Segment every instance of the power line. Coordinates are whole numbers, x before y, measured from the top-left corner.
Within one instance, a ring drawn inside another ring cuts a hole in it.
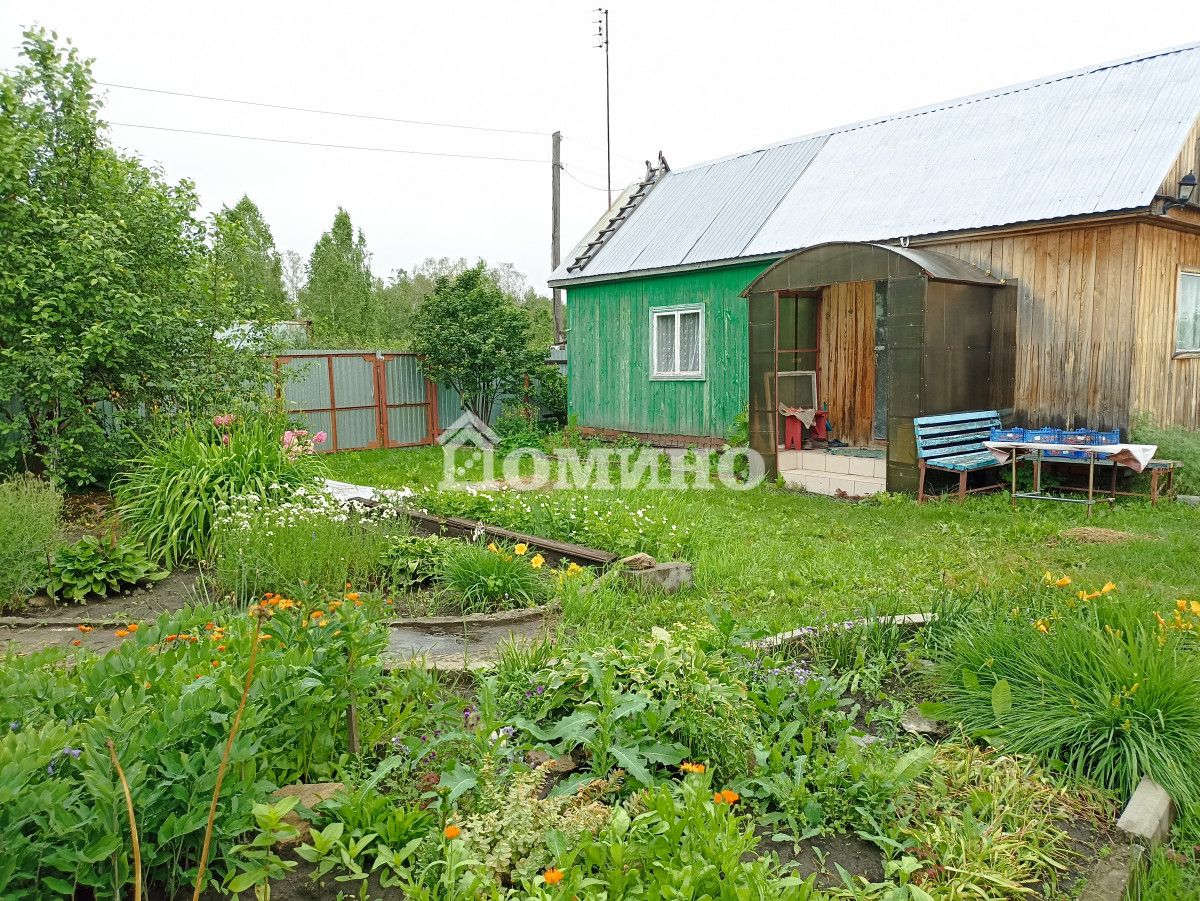
[[[313,114],[334,116],[422,126],[545,137],[550,136],[550,132],[469,125],[383,116],[379,115],[295,106],[283,104],[197,94],[170,90],[97,81],[94,83],[107,87],[211,101]]]
[[[545,164],[549,162],[545,159],[416,150],[412,149],[363,146],[304,141],[258,136],[167,127],[135,123],[109,122],[109,125],[169,132],[302,146],[337,149],[436,157],[519,162]]]
[[[601,192],[606,192],[608,188],[594,186],[585,182],[577,177],[564,165],[562,169],[570,178],[579,184],[589,189]]]

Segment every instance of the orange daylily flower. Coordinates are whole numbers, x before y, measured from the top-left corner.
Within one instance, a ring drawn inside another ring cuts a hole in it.
[[[736,792],[726,789],[713,794],[713,803],[718,805],[723,804],[731,805],[740,800],[740,796]]]
[[[130,633],[125,629],[117,629],[114,633],[115,637],[122,638],[127,637]]]
[[[129,632],[133,633],[138,631],[139,627],[138,623],[129,623],[126,628]]]
[[[681,772],[695,774],[700,774],[704,773],[706,769],[705,764],[696,762],[690,762],[686,761],[680,765]]]
[[[546,870],[543,875],[543,879],[547,885],[555,885],[561,882],[564,877],[563,871],[555,867],[551,867]]]
[[[461,829],[457,825],[449,824],[443,829],[443,834],[446,839],[453,840],[457,838],[461,835]]]
[[[81,624],[77,626],[78,631],[85,634],[92,632],[94,627],[89,625]]]

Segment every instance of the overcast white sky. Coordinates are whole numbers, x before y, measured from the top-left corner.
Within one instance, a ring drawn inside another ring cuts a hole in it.
[[[1193,1],[1073,2],[1014,0],[990,4],[958,2],[641,2],[610,0],[614,187],[628,183],[660,148],[675,168],[820,129],[1103,61],[1200,39]],[[563,131],[566,169],[582,183],[605,186],[603,54],[594,48],[594,0],[543,2],[231,2],[59,2],[55,0],[0,0],[0,67],[15,64],[22,27],[37,23],[56,30],[96,60],[95,77],[104,82],[358,113],[542,132]],[[249,194],[263,210],[280,248],[307,253],[342,204],[365,231],[377,276],[435,255],[512,262],[543,292],[549,268],[550,139],[302,114],[109,88],[105,119],[116,122],[317,142],[528,158],[547,162],[504,162],[314,148],[112,126],[114,143],[164,167],[170,179],[192,178],[207,212]],[[606,208],[606,195],[566,177],[563,190],[563,255]]]

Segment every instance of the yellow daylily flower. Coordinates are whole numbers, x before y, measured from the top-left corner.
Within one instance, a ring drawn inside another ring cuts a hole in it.
[[[497,544],[493,541],[487,545],[487,550],[493,553],[499,553],[499,548]]]
[[[528,545],[524,543],[519,543],[514,547],[515,552],[518,556],[522,556],[526,553],[528,549]]]
[[[1068,576],[1063,576],[1054,581],[1054,585],[1058,587],[1066,587],[1072,583],[1072,579]]]
[[[1110,593],[1115,590],[1116,590],[1117,586],[1109,580],[1100,590],[1100,594],[1106,594]]]
[[[531,566],[536,569],[541,567],[545,562],[544,558],[541,554],[537,554],[531,559],[530,564]]]

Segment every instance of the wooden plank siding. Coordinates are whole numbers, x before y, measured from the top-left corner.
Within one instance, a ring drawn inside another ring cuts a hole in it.
[[[1140,276],[1135,297],[1136,332],[1132,365],[1131,412],[1148,414],[1159,423],[1200,429],[1200,356],[1175,356],[1177,297],[1180,268],[1200,272],[1200,235],[1142,222],[1137,227]]]
[[[818,399],[829,406],[829,416],[837,439],[856,445],[870,444],[874,414],[876,370],[875,345],[875,284],[872,280],[835,284],[823,289],[820,320]]]
[[[769,264],[759,263],[584,285],[568,289],[568,408],[580,426],[647,434],[720,438],[726,436],[735,418],[748,404],[748,306],[739,293]],[[704,303],[705,378],[697,380],[655,380],[650,378],[650,308],[692,303]]]
[[[1190,172],[1195,172],[1200,176],[1200,117],[1198,117],[1189,132],[1182,146],[1182,150],[1165,177],[1159,190],[1162,195],[1169,197],[1174,197],[1178,195],[1180,179]]]
[[[1015,407],[1018,421],[1066,427],[1125,428],[1130,416],[1130,372],[1134,362],[1134,297],[1137,280],[1137,223],[1124,223],[944,241],[929,241],[922,244],[967,261],[998,277],[1018,281]]]

